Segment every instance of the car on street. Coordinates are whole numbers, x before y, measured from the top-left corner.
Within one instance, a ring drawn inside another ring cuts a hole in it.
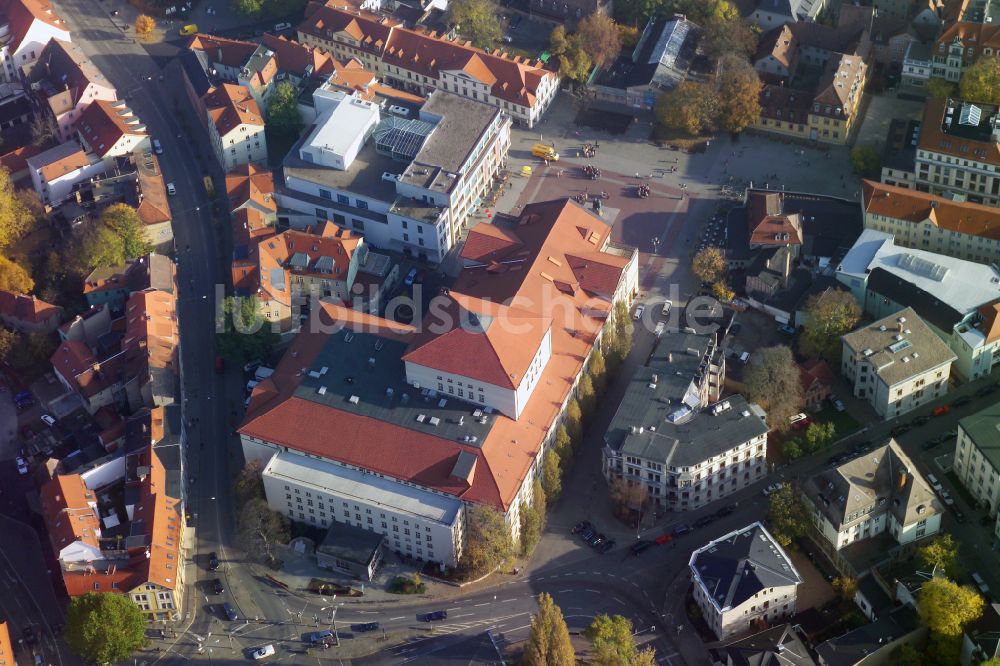
[[[605,541],[607,537],[603,534],[597,534],[588,541],[588,545],[595,547],[599,545]]]
[[[713,515],[707,515],[701,517],[694,521],[693,526],[699,529],[705,527],[714,522],[715,518]]]
[[[602,554],[607,553],[615,547],[616,543],[615,539],[610,539],[600,544],[597,548],[598,552]]]
[[[972,572],[971,576],[976,586],[982,594],[988,597],[990,590],[988,586],[982,576],[976,572]]]
[[[686,524],[682,523],[675,526],[672,531],[672,537],[680,537],[685,535],[691,532],[692,528]]]
[[[219,569],[220,563],[216,552],[212,551],[209,555],[208,571],[215,571]]]
[[[289,22],[282,22],[278,23],[274,26],[274,31],[277,33],[281,32],[285,30],[289,30],[292,26]]]
[[[998,386],[996,385],[987,385],[977,390],[975,394],[978,397],[983,397],[991,394],[997,390]]]
[[[329,630],[323,630],[321,631],[311,632],[305,635],[305,640],[312,645],[316,645],[322,643],[326,643],[329,639],[333,638],[333,633]]]
[[[929,415],[925,415],[916,418],[912,421],[912,425],[916,426],[920,426],[924,425],[930,421],[931,417]]]
[[[198,32],[198,26],[195,24],[188,24],[179,29],[179,36],[189,36],[194,34]]]
[[[849,456],[845,453],[840,453],[829,457],[827,461],[827,465],[838,465],[846,460]]]
[[[42,414],[40,418],[47,425],[51,427],[55,425],[56,421],[51,415],[46,414]]]
[[[224,602],[222,605],[222,611],[224,616],[230,621],[235,621],[239,618],[235,610],[230,603]]]
[[[643,314],[645,309],[645,305],[639,304],[636,308],[634,315],[634,320],[640,320]]]
[[[159,155],[163,153],[162,145],[158,139],[153,139],[151,143],[155,153]]]
[[[902,424],[897,426],[890,430],[890,436],[894,437],[899,436],[906,433],[910,431],[912,427],[910,424]]]
[[[413,266],[407,273],[404,279],[404,286],[412,286],[415,280],[417,273],[417,269]]]
[[[715,516],[717,518],[722,518],[732,514],[736,510],[737,506],[736,504],[730,504],[723,507],[716,511]]]
[[[778,327],[779,332],[789,335],[794,335],[796,332],[794,328],[790,326],[786,325],[782,325]]]
[[[592,526],[590,522],[586,520],[584,520],[577,523],[572,529],[573,534],[581,533]]]
[[[967,521],[963,513],[959,510],[953,507],[953,511],[955,518],[958,523],[963,524]]]
[[[781,483],[772,483],[762,490],[762,494],[766,497],[780,489],[784,485]]]
[[[968,404],[972,402],[972,398],[969,396],[964,396],[957,399],[951,403],[951,407],[960,407]]]
[[[23,457],[18,456],[16,459],[16,464],[18,471],[20,475],[24,475],[28,474],[29,469]]]
[[[807,415],[803,413],[798,413],[789,417],[789,424],[793,430],[800,430],[808,427],[811,421]]]
[[[846,408],[845,404],[837,397],[831,394],[830,400],[834,407],[836,411],[841,412],[845,412]]]
[[[225,590],[224,591],[224,586],[220,578],[215,578],[212,582],[212,589],[214,594],[219,595],[223,594]]]
[[[596,530],[592,527],[587,527],[579,533],[581,538],[585,541],[587,541],[591,538],[596,534]]]
[[[275,649],[273,644],[267,644],[256,649],[251,652],[252,659],[257,660],[264,659],[275,654]]]
[[[637,555],[647,549],[653,546],[654,542],[647,540],[639,540],[632,544],[629,548],[630,553],[633,555]]]
[[[948,414],[950,411],[950,405],[941,405],[934,408],[931,415],[933,417],[939,417]]]
[[[351,625],[351,630],[357,632],[362,633],[377,630],[380,626],[378,622],[371,622],[355,624]]]
[[[172,196],[176,195],[176,189],[173,183],[168,183],[167,186],[167,191],[168,195]]]
[[[421,618],[421,620],[426,622],[439,621],[445,620],[448,616],[447,611],[443,610],[437,610],[439,611],[434,611],[424,614]]]

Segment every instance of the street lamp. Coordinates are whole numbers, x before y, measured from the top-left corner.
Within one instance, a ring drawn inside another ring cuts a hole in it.
[[[330,629],[333,633],[336,641],[336,646],[339,646],[339,635],[337,631],[335,618],[337,610],[345,604],[343,602],[330,606],[321,608],[322,611],[330,610]]]

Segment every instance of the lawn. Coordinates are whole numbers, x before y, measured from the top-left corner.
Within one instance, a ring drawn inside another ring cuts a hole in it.
[[[860,423],[850,416],[848,412],[839,412],[831,406],[827,405],[820,411],[809,415],[812,421],[818,423],[825,423],[830,422],[834,423],[835,431],[835,442],[854,433],[860,429]]]

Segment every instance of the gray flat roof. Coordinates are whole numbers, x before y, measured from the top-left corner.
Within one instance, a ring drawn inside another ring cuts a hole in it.
[[[265,474],[278,478],[290,478],[301,484],[309,485],[319,491],[344,497],[354,497],[371,505],[382,506],[389,510],[448,525],[453,524],[463,503],[459,500],[434,493],[389,479],[296,453],[287,451],[276,453],[265,469]]]
[[[402,357],[407,347],[407,343],[370,333],[343,330],[329,336],[324,346],[296,389],[294,396],[339,410],[357,414],[436,437],[477,447],[482,447],[497,418],[483,408],[426,387],[416,388],[405,382],[405,368]]]
[[[499,108],[444,91],[434,91],[421,109],[420,118],[431,122],[438,120],[435,127],[400,180],[418,187],[449,192],[456,179],[448,175],[459,173],[480,139],[497,115],[501,113]]]
[[[344,523],[332,522],[322,543],[317,546],[317,551],[336,558],[368,566],[375,556],[384,537],[380,534]]]
[[[957,358],[950,348],[928,327],[912,308],[906,309],[861,327],[842,338],[855,354],[866,354],[876,373],[888,386],[892,386]]]
[[[958,421],[960,426],[983,456],[987,459],[995,470],[1000,470],[1000,401]]]
[[[665,420],[667,412],[675,411],[675,406],[662,410],[658,407],[654,410],[664,412],[651,432],[647,426],[641,432],[628,432],[621,448],[622,453],[664,462],[668,467],[682,467],[695,465],[711,457],[718,455],[758,436],[766,434],[769,429],[764,419],[764,412],[756,405],[749,405],[741,395],[733,395],[715,404],[723,408],[716,414],[713,405],[696,412],[684,422],[674,423]]]
[[[293,146],[283,162],[283,170],[286,178],[292,176],[335,189],[339,189],[391,203],[396,197],[395,183],[381,179],[384,172],[396,174],[402,173],[406,165],[378,153],[372,140],[368,140],[348,169],[344,170],[321,166],[302,160],[299,156],[299,150],[308,133]]]

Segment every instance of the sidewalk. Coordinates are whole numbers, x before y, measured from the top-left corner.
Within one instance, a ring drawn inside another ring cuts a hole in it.
[[[685,606],[687,595],[687,591],[691,584],[689,573],[686,568],[669,585],[664,601],[662,613],[665,622],[664,631],[678,650],[688,666],[699,666],[706,665],[711,663],[704,643],[688,618]]]

